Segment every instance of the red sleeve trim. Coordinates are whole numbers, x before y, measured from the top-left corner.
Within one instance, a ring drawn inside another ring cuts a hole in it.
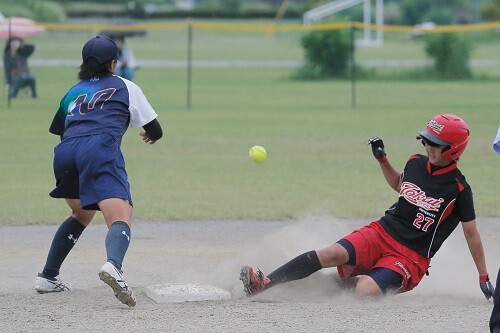
[[[459,191],[460,192],[462,192],[464,190],[464,186],[463,185],[459,180],[460,179],[454,179],[456,180]]]

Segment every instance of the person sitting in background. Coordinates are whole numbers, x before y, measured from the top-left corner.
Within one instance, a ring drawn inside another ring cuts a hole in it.
[[[29,86],[33,98],[37,98],[36,85],[36,77],[30,72],[27,61],[28,57],[30,57],[34,51],[34,45],[24,43],[23,39],[16,37],[8,38],[4,52],[4,57],[3,59],[4,63],[5,79],[8,89],[9,98],[15,98],[22,87]]]
[[[122,36],[113,36],[112,38],[118,46],[118,62],[115,74],[131,81],[133,81],[134,76],[134,72],[136,68],[136,62],[134,54],[131,48],[128,47],[125,43],[125,38]]]

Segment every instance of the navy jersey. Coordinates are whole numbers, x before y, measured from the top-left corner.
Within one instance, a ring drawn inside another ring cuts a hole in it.
[[[460,222],[467,222],[475,219],[475,213],[471,189],[455,162],[444,168],[436,169],[432,167],[427,156],[418,154],[410,157],[404,169],[399,197],[398,201],[390,208],[380,220],[381,224],[386,231],[399,242],[426,257],[431,259],[434,255]]]
[[[155,119],[157,115],[138,86],[132,82],[115,75],[97,77],[90,80],[81,80],[68,91],[62,99],[58,110],[50,127],[50,132],[61,136],[63,140],[69,138],[107,133],[113,136],[116,141],[120,143],[123,135],[129,126],[134,127],[143,126]]]

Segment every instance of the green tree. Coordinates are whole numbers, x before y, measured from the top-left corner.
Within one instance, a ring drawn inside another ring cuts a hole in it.
[[[428,21],[432,21],[438,24],[448,24],[455,23],[459,20],[458,13],[465,11],[468,12],[472,12],[470,1],[462,0],[442,0],[438,1],[432,0],[402,0],[400,4],[401,8],[403,24],[409,25],[413,25]]]
[[[432,34],[426,37],[426,52],[430,57],[434,59],[434,67],[436,73],[440,79],[450,80],[467,79],[472,78],[472,73],[469,66],[469,60],[472,49],[471,43],[467,40],[459,37],[459,35],[455,33],[444,33],[442,34]]]
[[[2,0],[0,3],[0,12],[6,17],[16,16],[25,17],[42,22],[63,22],[66,18],[65,12],[63,6],[59,3],[55,1],[39,0]]]
[[[354,45],[351,41],[348,30],[330,30],[326,31],[314,31],[307,34],[301,39],[301,44],[305,51],[305,56],[306,62],[304,66],[299,69],[296,75],[297,78],[310,79],[339,78],[346,78],[349,73],[349,62],[351,50],[353,52]]]
[[[481,9],[481,14],[483,18],[484,19],[488,21],[495,21],[500,20],[500,0],[491,0],[491,1],[485,4]]]

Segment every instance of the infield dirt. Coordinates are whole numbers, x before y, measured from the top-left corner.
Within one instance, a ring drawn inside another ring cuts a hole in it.
[[[328,245],[369,221],[314,216],[295,221],[266,222],[260,221],[214,221],[160,222],[135,221],[132,231],[132,242],[124,262],[124,276],[136,294],[138,303],[134,308],[129,308],[116,300],[110,288],[99,280],[97,273],[105,259],[104,239],[106,231],[104,223],[95,221],[83,234],[63,266],[61,276],[64,281],[75,285],[75,290],[55,294],[37,294],[34,290],[34,282],[37,272],[42,269],[56,225],[46,226],[0,227],[0,252],[2,256],[0,268],[0,332],[294,332],[381,332],[486,333],[493,303],[486,300],[479,289],[476,272],[460,227],[454,233],[435,257],[431,265],[430,273],[417,288],[408,293],[376,299],[357,299],[349,288],[341,288],[335,282],[335,269],[325,269],[305,279],[277,287],[249,299],[245,298],[238,276],[242,264],[252,264],[267,273],[300,253]],[[162,283],[197,283],[210,284],[231,292],[232,300],[224,301],[158,304],[144,294],[148,286]],[[477,218],[484,245],[491,279],[495,280],[500,262],[500,218]]]

